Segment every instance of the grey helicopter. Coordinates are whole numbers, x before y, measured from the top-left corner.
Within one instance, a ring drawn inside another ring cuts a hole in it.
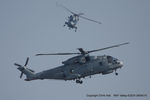
[[[88,77],[91,77],[91,75],[99,74],[106,75],[104,74],[109,74],[115,72],[115,75],[118,75],[117,70],[118,69],[122,67],[123,67],[123,62],[118,59],[113,57],[109,55],[95,56],[91,56],[89,55],[90,53],[104,50],[112,48],[117,47],[124,45],[129,44],[128,42],[126,43],[124,43],[107,47],[99,49],[94,50],[86,51],[81,48],[78,48],[79,52],[75,53],[56,53],[40,54],[36,54],[36,56],[49,55],[77,55],[62,62],[63,65],[62,65],[58,67],[46,70],[36,73],[35,72],[35,71],[27,67],[27,66],[29,59],[28,57],[27,59],[24,66],[20,65],[21,64],[14,63],[14,65],[18,67],[17,69],[22,72],[21,73],[20,77],[21,79],[24,73],[26,76],[25,82],[26,81],[28,81],[40,79],[40,80],[47,79],[65,80],[75,80],[77,84],[78,83],[81,84],[84,82],[80,79],[90,76]]]
[[[85,14],[83,13],[77,13],[79,14],[75,13],[69,9],[62,5],[58,5],[64,8],[66,10],[72,14],[73,15],[70,15],[64,25],[65,26],[66,26],[70,29],[68,30],[73,29],[75,29],[75,33],[77,30],[77,24],[79,20],[79,18],[80,18],[91,21],[96,23],[101,24],[101,22],[93,20],[94,19],[89,19],[89,18],[82,16]]]

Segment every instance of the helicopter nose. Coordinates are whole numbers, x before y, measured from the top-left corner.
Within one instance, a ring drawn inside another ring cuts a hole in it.
[[[119,66],[120,68],[123,67],[123,62],[121,61],[119,61]]]

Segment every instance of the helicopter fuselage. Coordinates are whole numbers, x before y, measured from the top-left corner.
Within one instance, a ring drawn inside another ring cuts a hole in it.
[[[104,75],[107,74],[111,73],[115,71],[115,74],[118,75],[116,72],[117,69],[122,67],[123,66],[123,62],[113,57],[108,55],[98,56],[91,56],[89,55],[90,53],[99,51],[116,47],[120,47],[118,46],[129,44],[129,42],[125,42],[127,43],[124,43],[107,47],[104,48],[87,51],[86,51],[81,48],[79,48],[77,49],[81,52],[71,53],[56,53],[40,54],[36,54],[36,56],[47,55],[78,55],[73,57],[72,57],[68,59],[67,60],[62,62],[63,65],[60,66],[52,69],[46,70],[41,72],[35,73],[34,70],[27,68],[27,64],[28,64],[29,59],[28,57],[24,65],[25,66],[19,65],[21,64],[14,63],[14,65],[18,67],[17,69],[21,71],[20,77],[21,79],[23,74],[27,75],[25,80],[28,81],[40,79],[49,79],[66,80],[76,80],[76,83],[80,83],[80,84],[84,81],[81,81],[81,78],[83,78],[87,76],[90,76],[96,74],[100,74],[100,73]]]
[[[102,73],[103,74],[107,74],[111,73],[115,70],[122,67],[123,65],[123,63],[117,59],[110,56],[109,56],[103,55],[105,56],[90,56],[90,59],[92,60],[86,61],[82,62],[84,63],[78,62],[71,64],[65,64],[56,68],[48,70],[43,71],[35,74],[35,78],[33,79],[50,79],[67,80],[74,80],[86,77],[86,76],[90,76],[96,74]],[[110,59],[108,58],[111,57]],[[79,57],[78,55],[77,57]]]
[[[75,32],[77,30],[77,26],[76,25],[79,20],[79,17],[76,15],[71,15],[67,18],[69,19],[65,22],[64,26],[68,25],[66,26],[70,29],[75,29]]]

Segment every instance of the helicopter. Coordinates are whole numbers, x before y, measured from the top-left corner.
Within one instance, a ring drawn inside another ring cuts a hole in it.
[[[85,14],[83,13],[77,13],[79,14],[75,13],[66,7],[62,5],[58,5],[60,6],[72,14],[73,15],[70,15],[64,25],[65,26],[66,26],[70,29],[68,30],[73,29],[75,29],[75,33],[77,30],[77,24],[79,20],[79,18],[80,18],[91,21],[96,23],[101,24],[101,22],[93,20],[94,19],[89,19],[89,18],[82,16]]]
[[[104,50],[112,48],[117,47],[124,45],[129,44],[128,42],[126,43],[124,43],[107,47],[99,49],[87,51],[83,50],[83,48],[78,48],[79,52],[73,53],[56,53],[40,54],[36,54],[36,56],[49,55],[77,55],[62,62],[63,65],[62,65],[58,67],[46,70],[36,73],[35,72],[35,71],[27,67],[27,65],[29,61],[29,56],[27,59],[24,65],[25,66],[19,65],[21,64],[14,63],[14,65],[18,67],[17,69],[22,72],[21,73],[20,77],[21,79],[24,73],[26,76],[25,82],[26,81],[28,81],[40,79],[40,80],[47,79],[65,80],[75,80],[77,84],[78,83],[81,84],[84,82],[80,79],[90,76],[88,77],[91,77],[91,75],[99,74],[106,75],[104,74],[109,74],[115,72],[115,75],[118,75],[117,70],[119,68],[123,67],[123,62],[118,59],[113,57],[109,55],[93,56],[88,55],[90,54],[90,53]]]

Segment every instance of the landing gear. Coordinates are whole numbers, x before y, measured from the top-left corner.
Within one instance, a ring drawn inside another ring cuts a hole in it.
[[[116,77],[118,74],[115,69],[115,73]]]
[[[75,32],[77,32],[77,27],[75,27]]]
[[[62,25],[65,27],[67,24],[67,22],[64,23],[66,24]]]
[[[82,84],[84,82],[81,80],[76,80],[76,83]]]
[[[115,75],[118,75],[118,73],[115,73]]]

